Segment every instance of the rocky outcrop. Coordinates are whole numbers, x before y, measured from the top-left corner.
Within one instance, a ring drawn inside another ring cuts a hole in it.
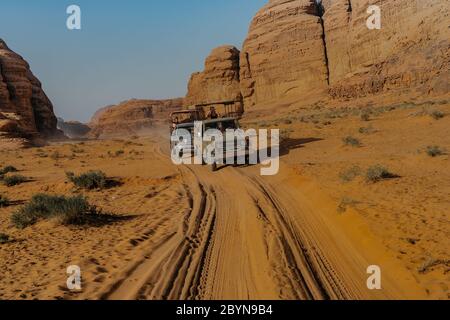
[[[57,129],[57,121],[53,111],[53,106],[43,90],[40,82],[32,73],[28,64],[23,58],[8,48],[5,42],[0,39],[0,139],[4,141],[9,140],[16,140],[24,143],[28,140],[51,137],[56,135],[61,136],[61,133]]]
[[[77,121],[66,121],[62,118],[58,118],[57,127],[62,131],[63,131],[66,136],[72,139],[84,138],[90,131],[92,129],[87,125]]]
[[[247,39],[245,41],[241,55],[241,66],[240,70],[241,88],[246,108],[252,105],[261,103],[291,95],[301,96],[313,92],[321,92],[327,88],[327,80],[328,76],[325,51],[323,43],[323,30],[318,12],[318,8],[314,0],[272,0],[260,10],[252,21]]]
[[[181,109],[183,105],[183,99],[158,100],[142,100],[134,99],[126,101],[114,106],[109,106],[101,109],[94,115],[89,124],[90,130],[88,137],[97,138],[130,135],[137,135],[143,132],[147,129],[151,129],[156,124],[167,122],[170,113]]]
[[[242,50],[237,68],[237,49],[226,47],[216,49],[206,63],[205,71],[193,75],[189,85],[188,102],[204,102],[242,94],[245,109],[249,110],[253,106],[274,106],[295,103],[311,104],[319,99],[337,105],[351,101],[364,104],[375,96],[378,103],[393,103],[414,100],[449,98],[450,29],[448,22],[450,14],[450,2],[440,0],[271,0],[254,17]],[[368,7],[376,4],[381,10],[382,30],[369,30],[366,23],[370,15]],[[215,58],[228,50],[233,52],[226,55],[227,64],[222,64],[223,59]],[[235,89],[239,81],[240,90]]]
[[[390,94],[399,99],[403,96],[410,98],[416,97],[437,96],[450,92],[449,88],[450,34],[449,23],[450,3],[446,1],[424,0],[392,0],[388,1],[374,0],[323,0],[324,15],[323,15],[325,38],[330,74],[330,94],[333,98],[344,99],[353,99],[373,95]],[[382,26],[380,30],[369,30],[365,24],[369,15],[367,11],[370,5],[380,6]]]
[[[194,73],[191,77],[188,87],[188,93],[185,99],[185,104],[188,105],[211,103],[222,101],[241,101],[239,77],[239,57],[240,53],[238,49],[232,46],[223,46],[213,50],[206,60],[204,71],[199,73]]]

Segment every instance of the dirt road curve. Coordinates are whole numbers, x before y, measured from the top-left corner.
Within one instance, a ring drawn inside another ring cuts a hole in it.
[[[303,189],[290,184],[289,177],[291,172],[283,169],[278,176],[270,178],[260,177],[258,167],[238,168],[227,167],[213,174],[206,166],[184,166],[179,168],[192,208],[179,223],[178,231],[162,240],[142,263],[132,268],[125,278],[120,280],[101,297],[107,299],[336,299],[359,299],[414,298],[419,291],[410,277],[369,240],[357,244],[325,215],[326,205],[320,211],[314,205],[314,199],[308,197],[314,190]],[[383,290],[372,291],[367,288],[367,267],[372,264],[381,264],[383,272]],[[160,149],[161,161],[170,161]],[[374,248],[369,252],[364,252],[365,248]]]

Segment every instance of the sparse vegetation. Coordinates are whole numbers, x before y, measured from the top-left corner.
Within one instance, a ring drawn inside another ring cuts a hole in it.
[[[43,194],[39,194],[32,197],[31,201],[14,213],[11,217],[11,221],[14,226],[20,229],[23,229],[36,223],[40,220],[56,219],[60,224],[67,225],[86,225],[93,221],[94,218],[98,218],[99,214],[96,208],[88,203],[85,197],[79,195],[74,197],[56,196]]]
[[[367,126],[369,127],[363,127],[359,128],[358,132],[361,134],[371,134],[376,132],[376,130],[371,126]]]
[[[291,139],[291,135],[293,131],[294,130],[286,129],[282,129],[280,130],[280,134],[279,141],[280,145],[285,145],[283,144],[290,140]]]
[[[2,195],[0,195],[0,208],[3,208],[9,206],[10,203],[8,198]]]
[[[431,157],[435,157],[440,156],[444,154],[444,151],[438,146],[428,146],[426,149],[426,153]]]
[[[419,268],[418,267],[418,272],[422,274],[423,274],[427,273],[430,269],[437,265],[438,265],[443,262],[439,260],[431,257],[428,257],[426,261],[425,260]]]
[[[54,151],[50,156],[50,158],[56,161],[63,157],[58,151]]]
[[[89,171],[78,176],[71,172],[66,172],[67,179],[71,182],[76,186],[87,190],[102,189],[106,188],[107,184],[107,179],[106,174],[101,171]]]
[[[361,174],[361,170],[360,167],[356,166],[354,166],[340,173],[340,180],[345,183],[351,182],[352,181]]]
[[[355,147],[359,147],[361,146],[361,142],[358,139],[351,136],[348,136],[344,138],[343,137],[343,141],[344,145],[349,146]]]
[[[350,207],[354,206],[359,203],[355,200],[348,197],[344,197],[341,201],[339,205],[337,210],[339,214],[342,214],[346,212],[349,206]]]
[[[441,120],[440,119],[444,118],[445,114],[442,112],[438,110],[434,110],[430,112],[430,115],[433,119],[437,120]]]
[[[371,182],[374,183],[387,179],[391,179],[397,177],[396,175],[392,173],[386,168],[380,165],[376,165],[371,167],[367,170],[366,178],[367,182]]]
[[[369,111],[363,111],[360,116],[361,120],[364,121],[370,121],[371,119],[371,115]]]
[[[9,242],[10,241],[10,237],[6,234],[2,233],[0,233],[0,244],[5,244]]]
[[[12,173],[17,172],[19,171],[13,166],[9,166],[11,165],[7,166],[3,167],[5,168],[0,169],[0,176],[2,176],[8,173]]]
[[[16,186],[28,181],[29,180],[25,177],[21,175],[12,175],[8,176],[4,176],[2,180],[4,184],[8,187]]]
[[[72,153],[83,153],[85,152],[84,149],[79,148],[79,146],[78,145],[75,145],[71,146],[71,149]]]

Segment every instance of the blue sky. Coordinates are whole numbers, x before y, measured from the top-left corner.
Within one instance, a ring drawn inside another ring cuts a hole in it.
[[[245,37],[252,17],[267,1],[263,0],[73,0],[0,0],[0,37],[6,41],[11,49],[22,55],[30,64],[33,72],[40,79],[47,94],[53,102],[56,114],[68,120],[87,121],[98,108],[132,98],[164,98],[185,96],[189,74],[203,69],[204,59],[214,47],[224,44],[232,44],[240,48]],[[66,8],[72,4],[80,5],[82,12],[82,31],[69,31],[66,27]]]

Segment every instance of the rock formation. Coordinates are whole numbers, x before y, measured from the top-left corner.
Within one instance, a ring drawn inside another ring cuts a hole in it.
[[[206,60],[204,71],[200,73],[194,73],[191,77],[188,87],[188,93],[185,99],[185,105],[190,105],[208,103],[222,101],[240,101],[241,97],[239,79],[239,50],[232,46],[224,46],[214,49]]]
[[[417,96],[438,96],[449,92],[450,31],[449,24],[450,2],[437,0],[393,0],[389,1],[373,0],[323,0],[324,11],[323,20],[330,78],[330,94],[334,98],[354,99],[371,95],[392,94],[399,98],[404,95],[410,98]],[[367,11],[370,5],[377,5],[381,10],[381,20],[382,26],[380,30],[369,30],[365,24],[370,14]]]
[[[205,71],[193,75],[189,84],[187,102],[201,102],[239,95],[243,96],[245,109],[249,110],[253,106],[278,106],[288,99],[292,102],[307,103],[319,100],[326,100],[337,105],[350,101],[359,103],[375,97],[378,103],[395,103],[409,100],[448,99],[450,94],[449,80],[450,42],[450,30],[449,26],[450,2],[442,0],[271,0],[254,17],[242,50],[237,68],[237,50],[232,47],[223,47],[215,50],[207,60]],[[380,6],[382,26],[381,30],[369,30],[366,23],[370,15],[368,8],[372,5]],[[241,90],[236,90],[238,81]]]
[[[183,99],[155,100],[143,100],[134,99],[126,101],[114,106],[109,106],[101,109],[95,113],[89,124],[91,130],[87,136],[95,138],[138,134],[148,129],[152,128],[155,124],[167,122],[170,113],[181,109],[183,105]]]
[[[84,137],[90,132],[91,128],[87,125],[77,121],[65,121],[65,120],[61,118],[57,118],[58,122],[57,123],[57,127],[62,131],[63,131],[66,136],[73,139],[83,138]]]
[[[323,30],[318,12],[318,8],[314,0],[297,0],[293,1],[281,0],[272,0],[258,12],[251,24],[248,36],[244,43],[241,55],[241,67],[240,74],[242,91],[246,108],[252,105],[272,100],[289,95],[295,95],[299,96],[325,90],[327,86],[327,78],[326,57],[323,42]]]
[[[23,145],[29,140],[34,140],[40,138],[48,138],[56,135],[61,136],[61,134],[57,129],[57,121],[53,111],[53,107],[50,101],[44,92],[38,79],[33,75],[27,62],[20,56],[8,48],[5,42],[0,39],[0,139],[3,143],[15,141]]]

